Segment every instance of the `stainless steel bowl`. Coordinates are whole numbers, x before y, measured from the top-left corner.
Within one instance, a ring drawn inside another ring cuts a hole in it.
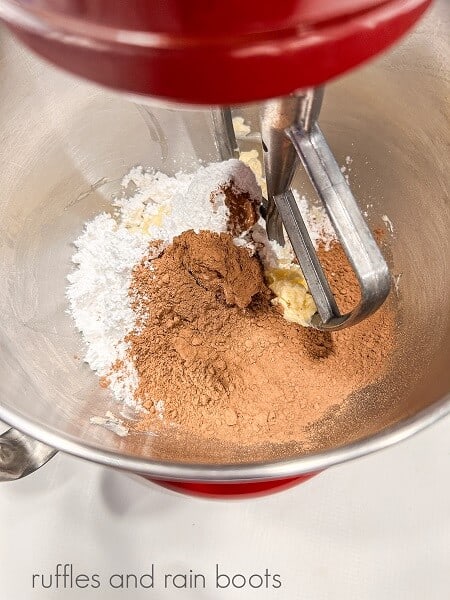
[[[70,269],[71,245],[86,220],[105,209],[122,176],[132,165],[143,164],[170,172],[194,166],[198,160],[218,159],[209,113],[158,108],[139,109],[136,105],[66,76],[41,63],[16,44],[5,30],[0,30],[0,244],[2,260],[0,266],[0,418],[26,435],[11,431],[0,440],[0,479],[13,479],[27,474],[47,460],[57,449],[90,460],[157,479],[224,482],[270,480],[310,473],[391,445],[424,428],[450,412],[450,377],[449,168],[449,15],[445,1],[438,3],[415,32],[399,47],[371,65],[329,85],[320,122],[340,163],[349,155],[353,156],[351,182],[362,205],[371,204],[372,225],[379,225],[381,216],[387,214],[396,227],[390,246],[394,274],[399,275],[400,343],[392,368],[384,381],[354,396],[353,411],[340,420],[311,454],[297,454],[293,449],[260,449],[250,456],[235,448],[224,454],[213,446],[181,439],[177,445],[163,438],[121,438],[89,423],[89,415],[101,415],[111,407],[111,401],[87,366],[81,363],[82,345],[66,311],[65,278]],[[253,108],[245,108],[245,113],[251,120]]]

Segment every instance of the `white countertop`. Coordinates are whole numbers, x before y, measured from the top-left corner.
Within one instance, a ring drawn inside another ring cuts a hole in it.
[[[243,598],[297,600],[445,600],[450,594],[450,422],[449,418],[395,448],[334,468],[302,485],[279,494],[256,500],[232,501],[209,501],[183,497],[134,480],[122,474],[60,454],[37,473],[19,482],[0,484],[0,598],[6,600],[50,600],[58,598],[202,599],[206,600]],[[73,565],[74,574],[99,575],[100,588],[85,590],[32,589],[32,574],[53,574],[57,563]],[[215,588],[215,564],[229,574],[264,574],[266,569],[280,576],[281,588],[229,590]],[[115,573],[149,574],[153,562],[155,576],[153,589],[110,590],[108,577]],[[164,574],[189,573],[189,569],[205,575],[207,589],[164,589]]]

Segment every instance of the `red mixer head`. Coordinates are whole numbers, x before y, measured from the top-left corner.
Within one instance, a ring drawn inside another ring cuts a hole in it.
[[[431,0],[286,0],[278,2],[251,0],[140,0],[0,0],[0,14],[22,40],[39,54],[62,68],[106,86],[133,94],[177,102],[200,105],[238,104],[285,95],[299,89],[319,85],[355,67],[391,45],[410,28],[430,4]]]

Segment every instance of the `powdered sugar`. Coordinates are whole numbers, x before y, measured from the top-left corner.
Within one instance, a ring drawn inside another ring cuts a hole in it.
[[[112,364],[118,360],[124,360],[126,345],[123,341],[126,334],[134,326],[135,317],[128,300],[128,289],[131,279],[131,270],[144,254],[148,243],[147,239],[139,233],[132,233],[123,226],[119,226],[111,216],[103,213],[87,224],[82,234],[75,243],[77,250],[72,259],[77,268],[68,276],[69,285],[67,291],[71,313],[87,344],[85,361],[101,376],[107,375]]]
[[[107,411],[104,417],[94,416],[90,418],[90,422],[95,425],[99,425],[111,431],[117,435],[121,437],[125,437],[129,433],[129,429],[123,424],[123,420],[119,419],[109,411]]]

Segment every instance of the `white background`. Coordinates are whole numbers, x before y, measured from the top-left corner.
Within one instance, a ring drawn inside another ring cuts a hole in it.
[[[396,447],[330,470],[293,489],[263,499],[225,502],[187,498],[132,479],[125,475],[60,454],[37,473],[19,482],[0,484],[0,600],[51,600],[55,598],[197,599],[202,600],[245,598],[296,600],[445,600],[450,597],[450,424],[448,417],[427,431]],[[156,574],[185,572],[191,569],[209,576],[208,590],[161,590],[162,577],[156,578],[154,590],[111,591],[106,584],[97,590],[83,591],[31,590],[32,573],[52,573],[56,563],[72,563],[77,572],[98,573],[104,583],[113,572],[146,573],[154,562]],[[281,576],[282,586],[279,590],[234,591],[214,589],[214,571],[216,562],[228,573],[264,573],[266,567]]]

